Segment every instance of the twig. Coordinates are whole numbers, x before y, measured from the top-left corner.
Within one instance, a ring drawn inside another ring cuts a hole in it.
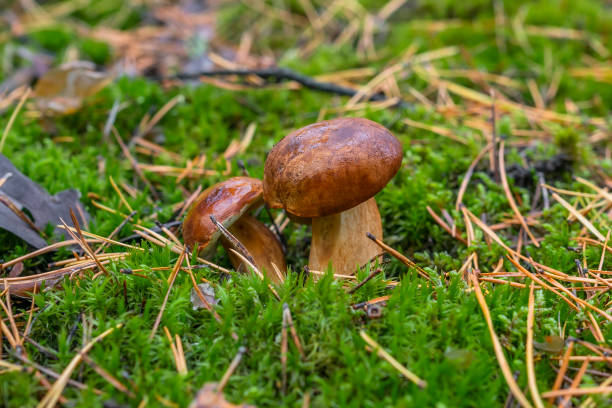
[[[563,379],[567,370],[569,363],[569,359],[572,353],[574,342],[570,341],[568,346],[563,356],[560,368],[558,372],[553,386],[552,391],[558,390],[563,383]],[[553,404],[554,398],[549,398],[548,401],[549,404]]]
[[[581,406],[581,408],[588,408],[595,407],[592,397],[588,397]],[[612,376],[609,376],[606,380],[601,383],[600,387],[607,386],[609,386],[612,382]]]
[[[178,374],[184,375],[188,372],[185,359],[183,350],[182,343],[177,333],[174,341],[167,327],[165,325],[163,329],[170,343],[171,350],[173,354]]]
[[[608,246],[609,238],[610,240],[610,235],[612,231],[612,229],[609,229],[606,236],[606,239],[603,246],[599,264],[598,266],[598,270],[602,270],[603,268],[604,261],[606,252]]]
[[[61,376],[54,371],[47,368],[30,360],[26,357],[17,353],[12,353],[13,356],[28,365],[46,375],[53,378],[57,379]],[[81,390],[85,390],[88,388],[86,384],[70,379],[67,381],[67,385],[70,385]],[[93,392],[99,395],[103,395],[103,391],[93,388]]]
[[[383,271],[382,268],[377,268],[372,272],[364,279],[360,282],[354,287],[349,290],[348,293],[351,294],[353,293],[360,288],[377,275],[381,273]]]
[[[217,220],[214,215],[211,215],[210,218],[213,223],[225,237],[230,241],[237,251],[241,253],[253,266],[256,266],[256,262],[248,251],[240,241],[232,234],[219,222]],[[263,280],[263,276],[257,267],[256,270]]]
[[[32,300],[27,322],[26,324],[26,328],[24,330],[22,338],[25,339],[28,335],[31,329],[33,314],[34,308],[36,303],[35,300],[35,296],[37,292],[38,285],[35,285],[34,288],[32,296]]]
[[[448,224],[437,215],[430,206],[426,206],[426,208],[429,213],[440,226],[454,238],[458,239],[461,242],[467,245],[467,241],[457,233],[456,229],[451,228]]]
[[[490,93],[491,101],[491,133],[492,136],[491,141],[492,150],[491,153],[491,163],[493,167],[494,178],[496,182],[500,182],[500,172],[501,162],[497,159],[495,154],[495,150],[498,144],[497,139],[498,138],[496,124],[496,98],[495,91],[491,89]]]
[[[4,204],[7,207],[25,223],[33,230],[40,235],[45,236],[44,232],[37,227],[24,212],[15,205],[8,197],[1,193],[0,194],[0,203]]]
[[[130,205],[117,185],[112,177],[113,176],[109,176],[109,180],[113,189],[114,189],[118,196],[122,204],[124,204],[126,207],[130,212],[134,212],[133,208]]]
[[[336,94],[346,96],[353,96],[357,94],[358,90],[326,82],[320,82],[311,77],[302,74],[290,69],[279,67],[274,68],[254,69],[238,69],[232,70],[228,69],[204,71],[191,74],[181,74],[163,79],[178,79],[182,80],[195,79],[202,77],[227,76],[249,76],[256,75],[271,82],[272,78],[278,81],[294,81],[307,88],[323,92]],[[379,101],[387,99],[383,93],[377,93],[369,96],[366,100],[375,101]],[[412,107],[408,102],[401,100],[396,106],[405,108]],[[155,77],[151,79],[161,79]]]

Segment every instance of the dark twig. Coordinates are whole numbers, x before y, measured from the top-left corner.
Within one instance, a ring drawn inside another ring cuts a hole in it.
[[[24,340],[26,341],[36,348],[40,353],[44,354],[47,358],[55,360],[59,359],[56,351],[46,347],[35,341],[29,337],[25,335]]]
[[[182,80],[195,79],[202,77],[227,76],[248,76],[255,75],[267,80],[269,82],[294,81],[309,89],[346,96],[354,96],[358,90],[326,82],[320,82],[313,78],[290,69],[279,67],[274,68],[256,69],[216,70],[204,71],[196,73],[181,74],[168,78],[151,78],[154,79],[178,79]],[[383,93],[377,93],[372,95],[367,99],[370,101],[381,101],[387,99]],[[406,108],[413,106],[407,102],[401,100],[394,106]]]
[[[377,275],[383,271],[382,268],[377,268],[372,272],[364,279],[360,282],[354,287],[348,291],[349,295],[353,293],[360,288]]]

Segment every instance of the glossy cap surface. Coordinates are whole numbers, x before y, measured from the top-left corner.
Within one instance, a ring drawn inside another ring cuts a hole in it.
[[[262,203],[263,184],[260,180],[248,177],[234,177],[212,186],[201,193],[187,215],[183,223],[183,237],[186,245],[192,249],[196,241],[201,249],[210,245],[214,245],[220,236],[220,233],[209,217],[212,215],[221,223],[228,228],[246,212]]]
[[[341,212],[353,207],[371,198],[383,188],[399,169],[402,158],[402,150],[400,142],[383,126],[370,120],[359,118],[340,118],[309,125],[290,133],[275,146],[269,154],[265,164],[264,177],[264,199],[271,208],[282,208],[294,216],[311,218],[325,216]]]

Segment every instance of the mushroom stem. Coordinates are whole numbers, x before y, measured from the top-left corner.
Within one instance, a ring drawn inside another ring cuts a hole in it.
[[[281,272],[286,272],[286,265],[282,247],[280,243],[272,231],[270,231],[266,225],[249,215],[243,215],[240,219],[233,224],[229,229],[231,233],[247,250],[254,260],[257,267],[273,282],[279,283],[280,279],[277,275],[272,264],[273,262]],[[243,271],[249,270],[245,266],[240,258],[228,250],[234,246],[227,239],[223,237],[221,242],[229,256],[232,264],[236,270]]]
[[[335,273],[350,275],[354,274],[358,268],[381,254],[380,248],[366,237],[366,231],[378,236],[382,236],[382,223],[375,199],[372,198],[355,207],[337,214],[312,219],[312,240],[309,261],[309,268],[316,270],[325,270],[331,262]]]

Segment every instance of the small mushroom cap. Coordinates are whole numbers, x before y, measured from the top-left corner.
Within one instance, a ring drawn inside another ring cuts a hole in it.
[[[402,149],[400,142],[383,126],[370,120],[359,118],[339,118],[333,120],[312,124],[292,132],[284,138],[272,149],[267,158],[264,171],[264,199],[271,208],[283,208],[289,213],[299,217],[309,218],[325,216],[341,212],[353,207],[369,199],[381,190],[396,173],[401,165]]]
[[[228,228],[246,212],[262,203],[263,186],[260,180],[248,177],[234,177],[214,185],[203,191],[197,199],[187,215],[183,223],[183,237],[186,245],[191,248],[198,242],[200,249],[215,245],[220,235],[219,231],[210,219],[211,214],[221,223]]]

